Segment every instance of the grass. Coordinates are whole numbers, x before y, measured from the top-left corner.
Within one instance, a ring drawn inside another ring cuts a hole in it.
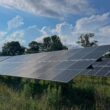
[[[24,90],[24,88],[22,87],[18,89],[14,88],[16,87],[9,86],[6,82],[2,81],[0,81],[0,110],[110,110],[110,78],[93,77],[89,77],[79,76],[69,83],[68,84],[50,83],[52,82],[40,81],[39,84],[40,84],[38,88],[41,87],[42,89],[42,91],[38,92],[38,90],[37,89],[33,96],[30,94],[26,95],[26,91],[29,92],[28,90],[30,90],[29,88]],[[33,93],[31,92],[34,91],[34,89],[30,89],[33,90],[29,93]],[[30,84],[29,87],[31,86]]]

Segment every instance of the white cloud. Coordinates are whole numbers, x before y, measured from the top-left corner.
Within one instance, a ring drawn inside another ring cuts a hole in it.
[[[109,26],[105,26],[100,29],[99,28],[99,32],[100,32],[102,36],[110,36],[110,24]]]
[[[99,40],[100,42],[100,44],[110,44],[110,25],[106,25],[108,26],[105,26],[99,29],[99,32],[97,33],[98,35],[97,39],[101,39]]]
[[[5,36],[7,32],[1,31],[0,32],[0,39],[4,37]]]
[[[15,17],[10,20],[9,20],[7,24],[8,24],[8,30],[16,29],[20,27],[24,24],[23,19],[21,16],[17,16]]]
[[[0,31],[0,51],[2,47],[4,42],[5,37],[7,33],[8,32]]]
[[[6,7],[6,8],[8,7],[9,8],[16,9],[27,12],[37,15],[51,17],[57,17],[55,18],[67,16],[69,14],[73,14],[71,15],[78,14],[89,14],[95,11],[93,10],[95,9],[92,9],[88,1],[89,0],[0,0],[0,5]]]
[[[19,16],[16,16],[7,22],[8,26],[7,27],[7,31],[0,31],[0,51],[1,49],[4,44],[4,43],[12,41],[18,41],[22,44],[26,43],[25,42],[24,38],[25,36],[25,30],[19,30],[18,28],[22,26],[24,24],[23,19],[23,18]]]
[[[40,40],[46,36],[50,36],[56,34],[60,36],[63,43],[67,45],[77,45],[77,43],[76,43],[79,37],[82,33],[87,33],[92,32],[96,34],[95,39],[98,40],[100,45],[103,44],[110,44],[110,35],[109,37],[110,33],[110,27],[109,23],[110,15],[109,13],[105,13],[101,15],[93,15],[89,17],[85,17],[78,20],[77,21],[75,26],[74,26],[71,24],[64,22],[56,25],[56,27],[52,29],[48,27],[43,27],[40,32],[42,33],[41,37],[38,37],[38,35],[36,40],[42,41]]]
[[[28,27],[27,26],[27,31],[34,30],[38,30],[38,29],[37,25],[33,25]]]
[[[76,42],[77,41],[80,34],[85,33],[91,32],[95,33],[96,37],[94,38],[99,41],[99,44],[110,44],[110,27],[110,23],[109,21],[110,17],[110,13],[105,13],[103,14],[97,15],[93,15],[88,17],[84,17],[77,20],[75,25],[70,24],[66,22],[63,22],[58,24],[53,28],[47,26],[43,26],[43,27],[39,29],[36,25],[30,26],[23,30],[18,30],[17,28],[17,31],[9,33],[7,32],[0,32],[0,47],[4,43],[8,41],[18,41],[23,44],[24,43],[25,43],[24,37],[27,36],[35,36],[36,34],[36,39],[34,40],[41,41],[42,41],[43,38],[49,36],[56,34],[61,37],[62,42],[66,45],[77,45]]]
[[[42,42],[44,37],[47,37],[53,35],[52,30],[50,27],[44,26],[40,29],[39,28],[37,32],[40,34],[37,34],[41,36],[37,36],[36,41],[41,42]]]
[[[45,27],[47,26],[42,27],[39,31],[41,34],[40,38],[39,36],[37,36],[36,41],[38,41],[42,42],[42,40],[43,38],[48,36],[55,35],[55,34],[59,36],[61,39],[63,43],[63,44],[68,45],[78,45],[76,43],[77,37],[75,32],[74,34],[74,26],[71,24],[64,22],[63,23],[57,24],[55,28]]]
[[[20,30],[22,31],[16,31],[12,33],[8,34],[10,33],[5,34],[7,32],[4,32],[4,34],[1,39],[1,36],[0,38],[0,51],[1,49],[5,42],[6,43],[12,41],[18,41],[22,44],[26,43],[25,42],[24,37],[24,31]]]
[[[96,37],[94,38],[97,39],[99,42],[99,44],[109,44],[110,40],[109,42],[110,36],[109,37],[110,33],[110,26],[109,22],[110,23],[109,21],[110,17],[110,13],[105,13],[101,15],[92,15],[92,16],[79,19],[76,23],[75,30],[73,30],[77,33],[86,33],[91,32],[95,33]]]
[[[71,24],[64,22],[63,23],[57,24],[55,28],[54,30],[53,28],[52,32],[55,32],[52,34],[57,34],[59,37],[60,35],[60,37],[62,41],[65,45],[76,45],[74,41],[75,41],[77,36],[74,36],[74,26]]]
[[[25,41],[23,40],[24,38],[24,31],[20,30],[22,31],[16,31],[7,36],[6,35],[5,42],[15,41],[18,41],[23,44]]]
[[[22,44],[26,43],[25,42],[24,38],[25,36],[25,30],[22,29],[21,31],[19,28],[20,26],[20,29],[23,24],[24,24],[23,19],[21,16],[16,16],[14,17],[6,23],[8,24],[7,28],[7,31],[6,32],[2,31],[0,33],[0,50],[1,48],[4,44],[4,43],[12,41],[18,41]]]
[[[78,20],[77,20],[75,28],[76,33],[77,32],[82,32],[80,33],[84,32],[88,32],[91,31],[92,32],[97,31],[97,30],[105,25],[107,25],[110,18],[110,13],[105,13],[101,15],[93,15],[89,17],[85,17]]]

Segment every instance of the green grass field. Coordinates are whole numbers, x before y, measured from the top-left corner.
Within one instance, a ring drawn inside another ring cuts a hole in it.
[[[25,79],[16,78],[2,77],[0,79],[0,110],[110,110],[110,78],[92,77],[77,76],[74,80],[67,84],[63,84],[59,83],[44,81],[40,81]]]

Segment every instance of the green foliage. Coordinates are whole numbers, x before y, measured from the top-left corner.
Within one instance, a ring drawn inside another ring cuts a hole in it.
[[[23,54],[25,50],[25,48],[21,46],[19,42],[15,41],[13,41],[11,42],[5,43],[3,47],[2,48],[2,55],[10,56],[19,55]]]
[[[41,43],[34,41],[30,42],[28,46],[30,47],[28,48],[26,48],[20,45],[21,44],[17,41],[13,41],[5,43],[3,47],[2,48],[2,52],[0,52],[0,57],[1,55],[4,56],[11,56],[20,55],[28,53],[36,53],[46,51],[54,51],[68,49],[67,47],[63,45],[59,37],[60,36],[54,35],[53,36],[47,37],[46,36],[43,40],[43,43]]]
[[[2,56],[2,52],[0,52],[0,56]]]
[[[51,89],[50,85],[47,90],[47,100],[50,106],[53,106],[54,108],[59,109],[60,105],[61,97],[61,87],[57,88],[56,87],[52,87]]]
[[[52,45],[51,38],[50,37],[46,37],[43,39],[44,49],[44,50],[48,50],[47,51],[51,49],[51,43]]]
[[[33,89],[32,85],[31,85],[27,83],[28,84],[25,84],[23,89],[25,97],[33,97],[31,96],[32,94]]]
[[[35,97],[37,93],[37,96],[39,93],[39,97],[41,93],[42,94],[43,93],[43,89],[42,85],[40,85],[39,81],[26,79],[22,81],[24,83],[22,83],[24,94],[28,99],[29,95],[31,97]]]
[[[39,51],[39,52],[43,52],[44,50],[44,44],[43,43],[39,43],[38,41]]]
[[[77,43],[84,47],[88,47],[97,46],[97,41],[95,40],[92,41],[89,39],[94,37],[94,33],[87,33],[85,34],[81,34],[81,35],[78,42]]]
[[[54,35],[53,36],[44,38],[43,42],[44,44],[44,50],[47,51],[54,51],[67,49],[67,47],[63,45],[59,37],[60,36]]]
[[[78,77],[74,79],[74,83],[72,80],[70,83],[66,84],[52,82],[46,81],[39,81],[31,79],[26,79],[24,78],[20,79],[8,77],[0,77],[0,110],[109,110],[110,106],[110,78],[106,78],[106,83],[104,82],[103,84],[103,79],[99,77]],[[16,86],[10,86],[8,85],[12,85],[12,81],[14,83],[17,79],[18,84],[17,82]],[[16,89],[18,85],[21,85],[19,89]]]
[[[37,107],[36,101],[30,98],[27,99],[23,94],[23,91],[22,93],[18,91],[16,91],[13,89],[5,85],[0,83],[0,110],[38,110]]]
[[[51,51],[52,50],[63,50],[63,44],[61,42],[59,37],[55,35],[51,37],[52,41]]]
[[[31,41],[33,42],[29,43],[29,50],[28,48],[26,53],[38,53],[39,51],[39,44],[35,41]]]

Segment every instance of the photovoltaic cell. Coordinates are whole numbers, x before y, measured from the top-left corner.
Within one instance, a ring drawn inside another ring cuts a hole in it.
[[[54,81],[63,82],[67,82],[71,80],[76,76],[78,75],[83,71],[90,65],[94,63],[97,59],[98,58],[100,58],[104,53],[110,49],[110,46],[102,46],[98,47],[84,48],[67,50],[51,52],[46,52],[34,54],[24,55],[11,57],[5,60],[0,63],[0,74],[3,75],[15,76],[31,78],[38,79]],[[93,71],[89,70],[88,74],[92,74],[91,72]],[[92,70],[96,72],[99,69],[96,69]],[[101,74],[97,72],[97,75]],[[95,68],[99,68],[101,67],[97,67]],[[2,59],[1,56],[0,58]],[[105,71],[104,69],[103,71]]]

